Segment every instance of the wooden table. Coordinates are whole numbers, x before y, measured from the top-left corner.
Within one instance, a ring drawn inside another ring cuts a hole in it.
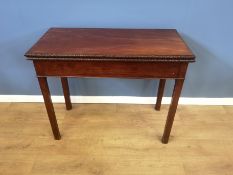
[[[65,99],[66,109],[69,110],[72,108],[67,77],[98,77],[131,78],[141,78],[160,79],[155,109],[160,110],[166,79],[175,79],[175,83],[172,98],[162,139],[162,143],[168,143],[169,138],[182,88],[189,62],[195,62],[195,57],[179,35],[175,29],[123,29],[65,28],[50,28],[39,40],[25,55],[28,59],[33,61],[50,122],[55,139],[59,140],[61,138],[47,81],[47,76],[52,76],[61,77],[61,81]]]

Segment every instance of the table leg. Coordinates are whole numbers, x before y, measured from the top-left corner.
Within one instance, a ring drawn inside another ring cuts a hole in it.
[[[169,138],[173,123],[176,111],[178,104],[179,99],[181,92],[184,80],[185,79],[176,79],[175,82],[174,88],[173,90],[172,99],[169,110],[167,117],[167,119],[163,135],[162,139],[162,143],[166,144],[167,143],[168,143]]]
[[[38,77],[38,79],[41,90],[44,100],[45,105],[52,129],[54,137],[56,140],[60,140],[61,137],[60,134],[57,122],[56,117],[54,110],[53,104],[51,98],[49,87],[47,82],[47,78],[45,77]]]
[[[156,110],[159,111],[161,107],[161,104],[164,91],[166,80],[167,79],[160,79],[159,86],[157,94],[157,99],[155,107]]]
[[[68,79],[65,77],[61,77],[61,80],[63,91],[64,96],[65,100],[66,108],[67,110],[71,110],[72,108],[72,106],[70,98],[70,94],[69,90]]]

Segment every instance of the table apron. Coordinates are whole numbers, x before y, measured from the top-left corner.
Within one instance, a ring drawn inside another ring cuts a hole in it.
[[[110,61],[74,61],[52,60],[33,60],[34,66],[38,77],[39,76],[52,76],[75,77],[99,77],[130,78],[178,78],[183,79],[185,76],[188,64],[188,62],[130,62],[124,61],[126,62]]]

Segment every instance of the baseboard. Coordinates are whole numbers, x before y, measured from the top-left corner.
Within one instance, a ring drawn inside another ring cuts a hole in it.
[[[71,96],[71,99],[72,103],[110,103],[141,104],[154,104],[156,100],[156,97],[143,97],[123,96]],[[179,104],[190,105],[233,105],[233,98],[193,98],[181,97],[179,101]],[[0,102],[43,102],[43,99],[41,95],[0,95]],[[64,100],[63,96],[52,96],[52,99],[54,103],[64,103]],[[171,98],[172,97],[163,97],[162,103],[165,104],[170,104]]]

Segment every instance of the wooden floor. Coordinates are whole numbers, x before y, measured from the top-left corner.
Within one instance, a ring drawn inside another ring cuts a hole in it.
[[[65,111],[65,104],[56,104],[55,108],[62,136],[62,140],[56,142],[53,138],[43,103],[0,103],[0,174],[5,175],[11,174],[24,175],[30,174],[37,175],[161,175],[233,175],[233,107],[221,106],[179,106],[171,137],[169,144],[165,145],[160,142],[165,122],[168,106],[163,106],[160,112],[155,111],[152,105],[133,105],[111,104],[75,104],[72,111]]]

